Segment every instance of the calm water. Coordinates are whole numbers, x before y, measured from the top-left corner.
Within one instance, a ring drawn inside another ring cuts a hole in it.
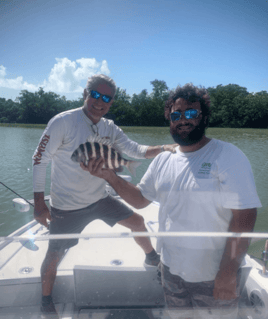
[[[32,199],[32,155],[40,139],[43,129],[16,128],[0,127],[0,156],[1,170],[0,181],[22,196],[27,199]],[[255,178],[258,193],[262,203],[263,208],[259,210],[257,225],[255,229],[259,231],[268,231],[268,176],[267,172],[268,168],[268,130],[248,129],[224,129],[212,128],[207,131],[207,136],[212,137],[233,143],[243,151],[250,160]],[[32,219],[33,209],[26,213],[19,213],[14,210],[12,204],[12,199],[19,196],[17,196],[0,184],[0,236],[6,236]],[[174,142],[170,136],[168,128],[136,127],[124,127],[123,129],[130,138],[142,144],[156,145],[160,145]],[[143,164],[137,169],[137,177],[132,181],[135,185],[143,175],[152,160],[143,160]],[[49,195],[50,171],[48,168],[47,174],[46,191],[46,195]],[[123,173],[130,175],[127,171]]]

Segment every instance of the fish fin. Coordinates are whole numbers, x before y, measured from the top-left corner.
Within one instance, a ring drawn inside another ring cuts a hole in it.
[[[126,166],[129,171],[132,175],[136,177],[136,168],[142,164],[142,162],[136,161],[128,161],[127,165]]]
[[[122,156],[122,152],[108,139],[104,137],[96,136],[97,137],[93,137],[95,138],[93,139],[89,137],[87,141],[92,142],[98,142],[96,143],[107,145],[107,146],[112,148],[118,153]]]
[[[91,142],[96,142],[100,144],[103,144],[108,146],[112,146],[112,144],[110,140],[104,137],[103,137],[98,136],[94,137],[93,141],[92,138],[88,138],[88,141]]]
[[[121,172],[125,169],[123,168],[125,167],[121,166],[118,168],[113,169],[117,172]]]

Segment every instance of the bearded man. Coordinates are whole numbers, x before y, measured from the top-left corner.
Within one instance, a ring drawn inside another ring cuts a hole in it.
[[[179,144],[175,154],[168,152],[163,152],[154,159],[137,187],[123,180],[110,170],[102,169],[103,163],[102,159],[90,161],[87,167],[82,167],[93,175],[103,178],[110,184],[123,199],[136,208],[144,208],[153,201],[160,202],[159,217],[159,231],[172,232],[253,232],[257,211],[256,207],[262,207],[257,194],[253,175],[249,161],[242,151],[232,144],[207,137],[205,131],[209,121],[210,99],[206,89],[187,84],[182,87],[178,86],[175,91],[171,92],[168,100],[165,105],[165,117],[170,120],[170,132],[175,142]],[[240,267],[249,245],[249,240],[245,238],[203,237],[162,237],[158,242],[158,250],[161,254],[161,277],[167,305],[171,310],[170,315],[175,318],[193,318],[194,313],[198,313],[198,318],[237,318],[240,291]]]

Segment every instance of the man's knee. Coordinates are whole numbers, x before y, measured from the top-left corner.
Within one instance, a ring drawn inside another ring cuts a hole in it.
[[[132,231],[137,232],[142,231],[146,231],[145,223],[144,222],[144,218],[140,215],[134,212],[132,216],[126,219],[119,222],[118,222],[119,224],[129,228]]]
[[[136,213],[134,213],[135,219],[135,223],[133,223],[133,227],[130,229],[133,231],[142,231],[146,230],[146,229],[143,216],[140,215]]]

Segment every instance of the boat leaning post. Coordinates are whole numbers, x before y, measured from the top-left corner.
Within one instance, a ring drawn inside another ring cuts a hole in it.
[[[263,252],[262,253],[262,258],[264,263],[263,266],[263,275],[267,274],[266,273],[266,267],[268,259],[268,239],[267,239],[265,244],[265,248]]]

